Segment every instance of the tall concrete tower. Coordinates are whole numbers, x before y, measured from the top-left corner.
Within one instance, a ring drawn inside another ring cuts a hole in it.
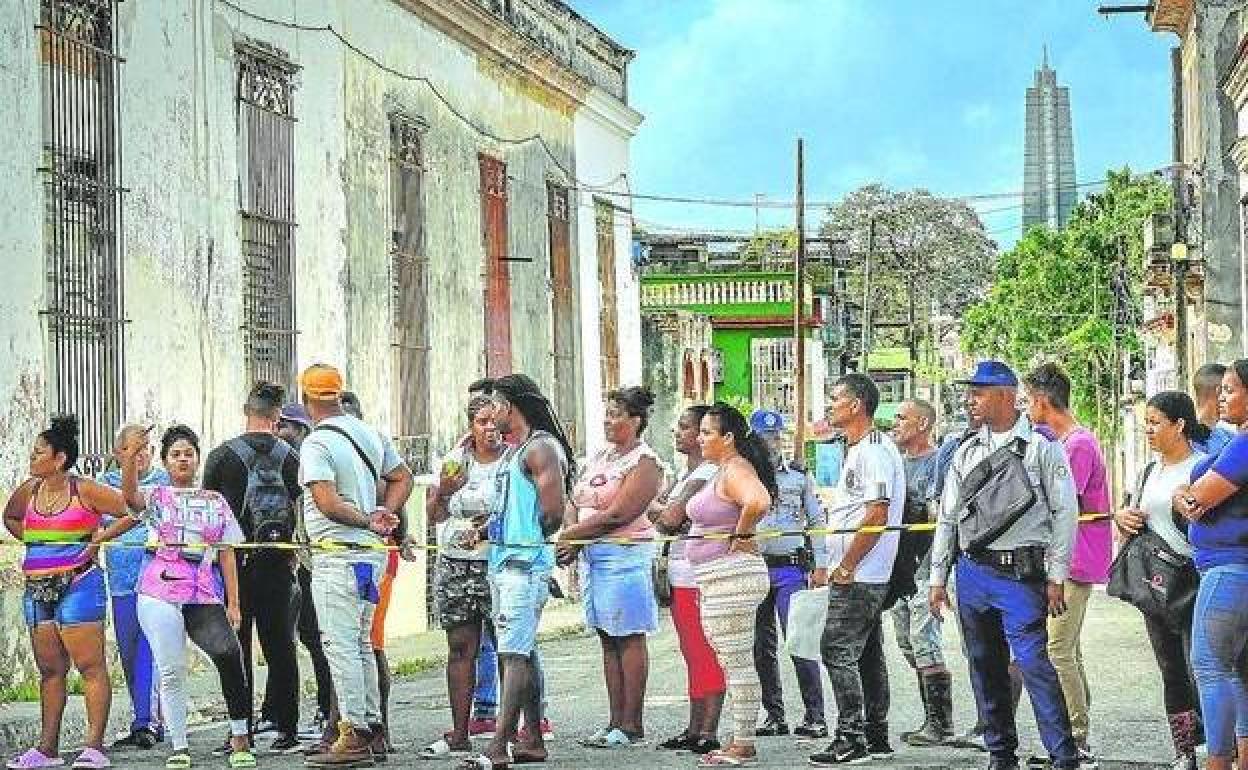
[[[1077,197],[1071,118],[1068,87],[1057,85],[1056,72],[1049,67],[1046,45],[1040,68],[1035,71],[1034,85],[1026,90],[1026,128],[1025,132],[1023,226],[1044,225],[1057,230],[1066,224],[1076,203]]]

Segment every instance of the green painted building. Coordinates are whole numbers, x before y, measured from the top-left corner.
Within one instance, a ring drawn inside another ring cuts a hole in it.
[[[712,342],[717,358],[712,375],[715,399],[750,403],[755,408],[774,409],[792,419],[795,401],[793,328],[794,308],[794,284],[791,272],[743,267],[740,263],[719,265],[705,261],[693,264],[651,263],[641,277],[641,301],[643,313],[683,310],[709,316],[713,329]],[[819,318],[815,315],[810,286],[806,287],[802,317],[806,335],[807,387],[808,414],[818,419],[823,409],[824,366]],[[703,268],[690,273],[691,266]]]

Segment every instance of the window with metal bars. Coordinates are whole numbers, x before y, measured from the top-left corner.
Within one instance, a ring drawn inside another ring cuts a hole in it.
[[[601,294],[600,307],[601,372],[603,390],[608,391],[618,387],[620,379],[620,357],[618,337],[618,328],[615,238],[615,207],[608,201],[599,198],[595,202],[595,217],[599,281]]]
[[[295,124],[292,100],[296,67],[275,51],[248,44],[237,49],[237,89],[240,168],[241,249],[243,280],[243,334],[248,379],[274,382],[293,389],[295,381],[295,343],[296,337],[294,237],[295,230],[293,137]]]
[[[573,447],[577,446],[578,426],[577,411],[576,324],[572,275],[569,191],[567,187],[548,181],[548,220],[550,259],[550,281],[552,320],[552,345],[555,407]]]
[[[117,97],[121,69],[115,32],[116,0],[41,0],[38,26],[43,126],[44,233],[47,306],[44,310],[50,345],[49,403],[55,412],[76,414],[82,422],[80,472],[96,473],[111,452],[113,433],[123,417],[124,390],[123,299],[119,117]]]

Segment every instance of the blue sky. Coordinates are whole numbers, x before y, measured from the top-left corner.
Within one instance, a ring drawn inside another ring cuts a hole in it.
[[[1105,18],[1096,13],[1097,0],[569,0],[576,9],[637,55],[630,69],[630,101],[647,118],[633,145],[633,185],[636,192],[750,199],[758,192],[777,200],[792,199],[794,139],[800,134],[806,141],[808,200],[833,200],[873,180],[897,188],[924,187],[947,196],[1021,191],[1024,96],[1046,43],[1060,82],[1071,89],[1078,181],[1102,179],[1108,168],[1152,169],[1167,164],[1171,156],[1169,50],[1175,39],[1150,32],[1141,14]],[[754,228],[754,210],[638,202],[634,210],[641,221],[683,227]],[[1006,247],[1019,237],[1020,210],[1012,199],[979,202],[987,229]],[[763,211],[763,226],[791,223],[789,211]]]

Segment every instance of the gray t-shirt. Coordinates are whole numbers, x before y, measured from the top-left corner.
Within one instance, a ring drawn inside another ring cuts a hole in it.
[[[334,483],[339,495],[366,516],[371,514],[378,503],[380,485],[350,442],[345,437],[330,430],[318,429],[323,425],[333,425],[347,432],[367,455],[379,474],[385,475],[403,464],[391,442],[371,426],[347,414],[322,420],[304,441],[300,449],[299,479],[301,486],[307,487],[314,482],[325,481]],[[363,544],[381,544],[381,538],[370,530],[338,524],[327,517],[318,509],[311,493],[302,495],[306,530],[311,541],[326,540]]]

